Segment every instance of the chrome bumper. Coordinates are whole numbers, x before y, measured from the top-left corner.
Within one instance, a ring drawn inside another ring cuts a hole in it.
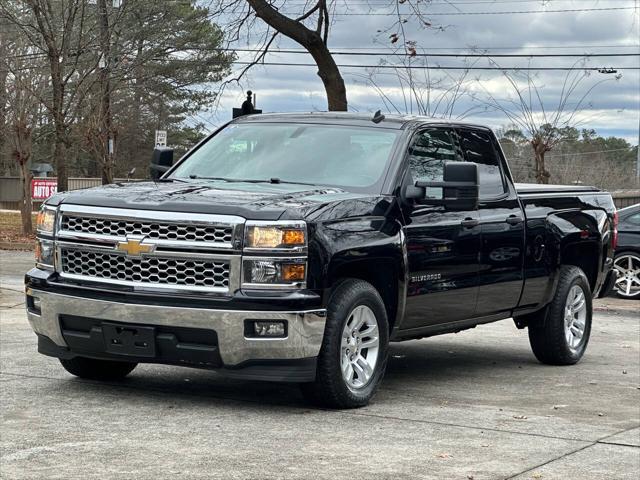
[[[28,319],[34,331],[51,339],[57,346],[67,347],[60,328],[59,315],[74,315],[106,320],[140,324],[209,329],[214,330],[218,338],[220,355],[225,366],[233,366],[249,360],[282,359],[298,359],[316,357],[319,353],[325,328],[326,310],[297,311],[293,312],[216,310],[207,309],[118,303],[59,294],[28,288],[26,294],[41,299],[40,315],[28,310]],[[261,320],[286,320],[288,324],[288,336],[284,338],[244,338],[244,319]]]

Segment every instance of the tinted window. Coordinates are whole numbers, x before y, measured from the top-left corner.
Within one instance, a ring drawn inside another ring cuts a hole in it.
[[[624,220],[625,223],[628,223],[635,226],[640,226],[640,212],[635,214],[631,215]]]
[[[450,131],[445,129],[430,129],[422,132],[417,135],[409,149],[408,155],[409,161],[409,167],[414,181],[418,180],[427,181],[443,181],[443,170],[445,161],[453,161],[460,160],[456,153],[455,146]]]
[[[478,166],[480,189],[480,197],[488,198],[498,196],[504,193],[505,189],[502,174],[501,175],[499,160],[490,135],[484,132],[474,130],[460,129],[459,134],[461,147],[468,162],[475,162]]]

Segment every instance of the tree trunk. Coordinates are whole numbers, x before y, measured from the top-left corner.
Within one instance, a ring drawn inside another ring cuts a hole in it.
[[[4,168],[9,166],[9,155],[5,158],[8,133],[7,118],[7,84],[8,70],[4,64],[0,61],[0,166],[4,171]],[[6,44],[7,40],[4,31],[0,33],[0,59],[4,60],[8,52]],[[6,26],[0,23],[0,28],[6,28]]]
[[[20,164],[20,176],[22,195],[20,207],[22,224],[22,231],[24,235],[30,235],[33,233],[32,218],[33,203],[31,193],[31,185],[32,175],[26,162]]]
[[[550,174],[546,168],[545,163],[545,149],[535,149],[535,161],[536,179],[536,183],[541,184],[548,184],[549,180]]]
[[[344,81],[336,64],[329,50],[320,37],[313,32],[312,36],[316,37],[306,47],[314,59],[318,67],[318,75],[322,81],[326,92],[329,111],[347,111],[347,99]]]
[[[111,105],[110,68],[110,46],[108,12],[105,0],[97,0],[99,20],[101,56],[104,64],[99,73],[100,92],[99,123],[99,140],[98,144],[102,151],[100,152],[102,167],[102,185],[113,183],[113,168],[115,160],[112,152],[110,146],[115,147],[115,140],[113,137],[113,131]]]
[[[346,111],[348,105],[344,81],[336,64],[326,44],[323,40],[320,33],[309,29],[300,22],[283,15],[273,8],[270,3],[264,0],[246,0],[255,11],[257,16],[274,29],[295,41],[307,50],[312,56],[318,68],[318,74],[324,85],[327,97],[329,111]]]
[[[29,235],[33,232],[31,218],[32,211],[31,182],[32,176],[29,167],[29,161],[31,156],[32,144],[32,133],[31,126],[22,118],[17,118],[13,126],[13,133],[12,140],[14,148],[14,156],[19,169],[21,188],[21,199],[20,206],[23,234]]]
[[[51,83],[53,96],[52,103],[52,114],[55,131],[54,151],[53,158],[55,166],[57,178],[57,189],[62,192],[68,190],[68,180],[66,164],[66,149],[68,141],[67,134],[67,129],[64,116],[64,85],[62,79],[62,72],[60,66],[60,56],[50,52],[49,55],[49,60],[51,68]]]
[[[534,152],[535,170],[535,175],[536,183],[541,184],[548,184],[549,182],[550,172],[546,169],[545,160],[545,154],[548,148],[545,142],[539,138],[535,137],[530,141]]]

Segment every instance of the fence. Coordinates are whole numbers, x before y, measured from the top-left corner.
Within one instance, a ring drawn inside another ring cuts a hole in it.
[[[20,206],[21,192],[20,181],[19,177],[0,177],[0,209],[19,210]],[[611,192],[617,207],[620,208],[638,203],[640,203],[640,190],[616,190]],[[69,178],[69,190],[73,190],[97,186],[101,184],[101,179],[97,178]],[[34,210],[37,210],[42,202],[34,202]],[[115,179],[116,182],[127,181],[125,178]]]
[[[0,209],[15,210],[19,210],[21,201],[21,187],[19,177],[0,177]],[[102,183],[100,178],[68,178],[69,190],[74,190],[98,186]],[[40,201],[34,201],[34,210],[38,209],[42,202]],[[115,182],[128,181],[124,178],[115,179]],[[47,178],[50,180],[55,180],[55,178]],[[35,177],[36,180],[42,177]]]

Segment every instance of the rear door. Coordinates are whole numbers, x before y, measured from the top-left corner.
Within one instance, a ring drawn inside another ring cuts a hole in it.
[[[406,211],[404,232],[407,246],[409,273],[408,295],[402,329],[416,329],[470,318],[474,316],[478,285],[478,260],[480,252],[480,230],[477,211],[448,212],[441,206],[416,205]],[[463,161],[453,130],[449,128],[432,127],[416,133],[407,153],[407,159],[412,183],[417,180],[442,181],[444,161]],[[442,197],[441,188],[427,193],[435,198]]]
[[[508,175],[504,161],[494,136],[487,129],[458,128],[457,131],[462,151],[466,160],[478,164],[480,192],[479,216],[482,241],[479,268],[479,289],[475,315],[480,316],[491,315],[507,311],[517,306],[522,291],[525,232],[523,213],[514,187]]]

